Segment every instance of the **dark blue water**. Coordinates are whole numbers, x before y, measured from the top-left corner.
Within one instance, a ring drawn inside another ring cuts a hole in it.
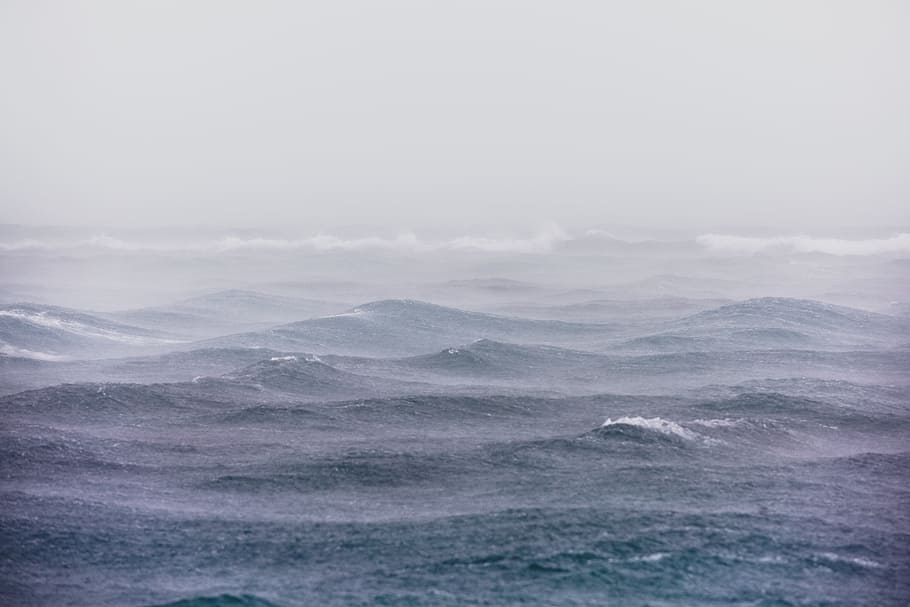
[[[538,349],[525,381],[517,374],[531,358],[498,361],[496,373],[486,368],[491,345],[485,342],[470,358],[429,353],[409,367],[406,359],[314,359],[268,356],[220,377],[175,383],[137,384],[80,383],[47,387],[4,396],[0,451],[0,602],[6,605],[242,606],[367,605],[838,605],[905,606],[910,600],[910,391],[899,379],[908,355],[901,349],[876,349],[877,374],[857,352],[837,358],[827,355],[781,374],[782,360],[795,360],[793,350],[733,355],[746,378],[728,381],[731,365],[697,357],[683,388],[668,389],[686,357],[612,358],[607,366],[554,349]],[[608,379],[637,368],[638,391],[578,394],[600,368]],[[559,396],[560,386],[572,384],[572,394]]]

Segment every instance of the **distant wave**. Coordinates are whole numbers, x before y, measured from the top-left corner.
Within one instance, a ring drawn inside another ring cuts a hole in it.
[[[172,343],[180,343],[175,340],[170,340],[142,335],[132,335],[101,326],[92,326],[71,318],[65,318],[48,310],[36,311],[28,309],[21,309],[13,306],[0,310],[0,318],[9,318],[43,328],[65,332],[80,336],[130,344],[141,345]]]
[[[310,250],[316,252],[377,250],[412,252],[455,251],[472,251],[496,253],[545,253],[551,251],[555,245],[570,238],[559,226],[552,225],[529,237],[503,237],[463,236],[451,239],[434,241],[422,239],[413,233],[403,233],[391,238],[372,236],[353,238],[342,238],[328,233],[293,239],[257,237],[244,238],[231,236],[202,241],[190,242],[129,241],[102,234],[79,240],[50,241],[27,239],[10,242],[0,242],[0,251],[10,251],[84,249],[97,249],[124,252],[197,253],[214,253],[244,251],[281,251]]]
[[[888,238],[855,240],[828,238],[818,238],[802,235],[797,236],[759,237],[751,237],[734,235],[708,234],[697,236],[696,242],[711,251],[736,254],[753,254],[770,252],[795,253],[822,253],[839,256],[855,256],[901,254],[910,254],[910,233],[901,233]]]
[[[689,422],[690,424],[702,426],[709,428],[728,428],[735,427],[743,423],[743,420],[739,419],[721,418],[723,419],[696,419]]]
[[[349,238],[323,233],[295,238],[256,236],[250,237],[226,236],[194,241],[184,240],[129,240],[102,233],[87,238],[63,240],[46,240],[31,238],[0,242],[0,252],[82,250],[148,253],[183,253],[214,254],[236,252],[278,252],[285,251],[338,252],[379,251],[408,253],[445,252],[467,252],[545,254],[557,251],[560,245],[596,237],[608,239],[614,243],[634,243],[618,239],[605,232],[594,230],[571,233],[552,223],[536,233],[522,237],[511,235],[468,235],[436,240],[423,238],[412,232],[403,232],[391,237],[372,235]],[[694,242],[710,252],[737,255],[767,253],[797,254],[802,253],[822,253],[840,256],[894,255],[910,254],[910,233],[902,233],[886,238],[856,240],[812,237],[807,235],[763,237],[708,233],[696,237]]]

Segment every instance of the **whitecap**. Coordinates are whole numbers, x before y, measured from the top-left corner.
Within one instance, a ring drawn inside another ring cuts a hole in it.
[[[616,425],[629,425],[659,432],[666,435],[676,436],[688,440],[695,440],[700,436],[692,431],[685,428],[674,422],[659,417],[649,418],[638,416],[631,417],[625,416],[614,420],[608,417],[601,427],[606,427]]]
[[[670,553],[658,552],[656,553],[640,556],[632,557],[627,560],[634,562],[656,562],[662,560],[668,556]]]
[[[875,561],[861,557],[851,557],[843,556],[833,553],[826,552],[819,555],[822,558],[826,560],[838,562],[848,563],[868,568],[880,568],[884,565]]]
[[[625,558],[611,558],[607,560],[612,563],[621,562],[658,562],[671,555],[670,553],[662,552],[653,553]]]
[[[107,339],[107,340],[138,345],[165,343],[180,343],[180,341],[127,334],[117,331],[97,326],[91,326],[73,319],[67,319],[52,315],[47,311],[36,312],[15,308],[0,310],[0,316],[12,318],[37,326],[48,328],[86,337]]]
[[[755,237],[720,234],[705,234],[697,237],[696,242],[710,251],[751,255],[776,251],[795,254],[818,253],[840,256],[904,255],[910,252],[910,233],[900,233],[889,237],[860,240],[850,240],[834,238],[820,238],[803,235],[789,236]]]
[[[359,308],[355,308],[346,312],[329,315],[323,316],[322,318],[329,318],[352,317],[361,316],[365,314],[365,312]]]
[[[6,343],[0,342],[0,354],[17,358],[24,358],[42,361],[64,361],[69,359],[66,356],[20,348]]]
[[[710,428],[731,427],[735,427],[742,423],[743,420],[725,418],[721,419],[695,419],[688,423]]]

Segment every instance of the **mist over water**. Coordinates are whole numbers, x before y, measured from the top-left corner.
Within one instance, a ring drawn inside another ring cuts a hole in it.
[[[0,607],[295,607],[326,606],[903,607],[910,604],[910,67],[910,4],[902,0],[551,2],[503,0],[294,2],[2,0],[0,18]]]
[[[577,605],[904,605],[910,595],[910,314],[904,235],[864,233],[833,238],[665,233],[627,235],[550,227],[538,233],[417,236],[299,235],[265,232],[3,228],[1,241],[4,270],[0,324],[0,394],[2,453],[0,596],[9,605],[223,606],[544,604]]]
[[[570,229],[551,222],[534,229],[501,229],[410,231],[393,232],[364,228],[338,231],[190,228],[49,228],[0,225],[0,262],[3,272],[0,301],[28,301],[103,311],[163,306],[225,290],[252,290],[329,304],[301,311],[305,314],[325,313],[381,298],[415,298],[460,307],[480,305],[516,306],[585,305],[595,300],[630,300],[665,297],[715,299],[772,296],[807,297],[884,312],[907,299],[908,230],[841,230],[814,236],[754,229],[728,233],[596,226]]]

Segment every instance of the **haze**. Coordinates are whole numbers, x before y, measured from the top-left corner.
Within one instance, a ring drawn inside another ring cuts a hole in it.
[[[705,229],[721,226],[759,226],[821,235],[845,227],[906,226],[910,143],[907,3],[895,2],[422,2],[45,2],[5,1],[0,8],[0,200],[4,222],[37,225],[282,227],[299,234],[360,225],[359,235],[458,226],[467,230],[536,230],[547,222],[578,229],[615,223]]]
[[[899,1],[346,1],[0,0],[0,606],[228,607],[542,605],[789,605],[910,606],[910,117],[910,3]]]

